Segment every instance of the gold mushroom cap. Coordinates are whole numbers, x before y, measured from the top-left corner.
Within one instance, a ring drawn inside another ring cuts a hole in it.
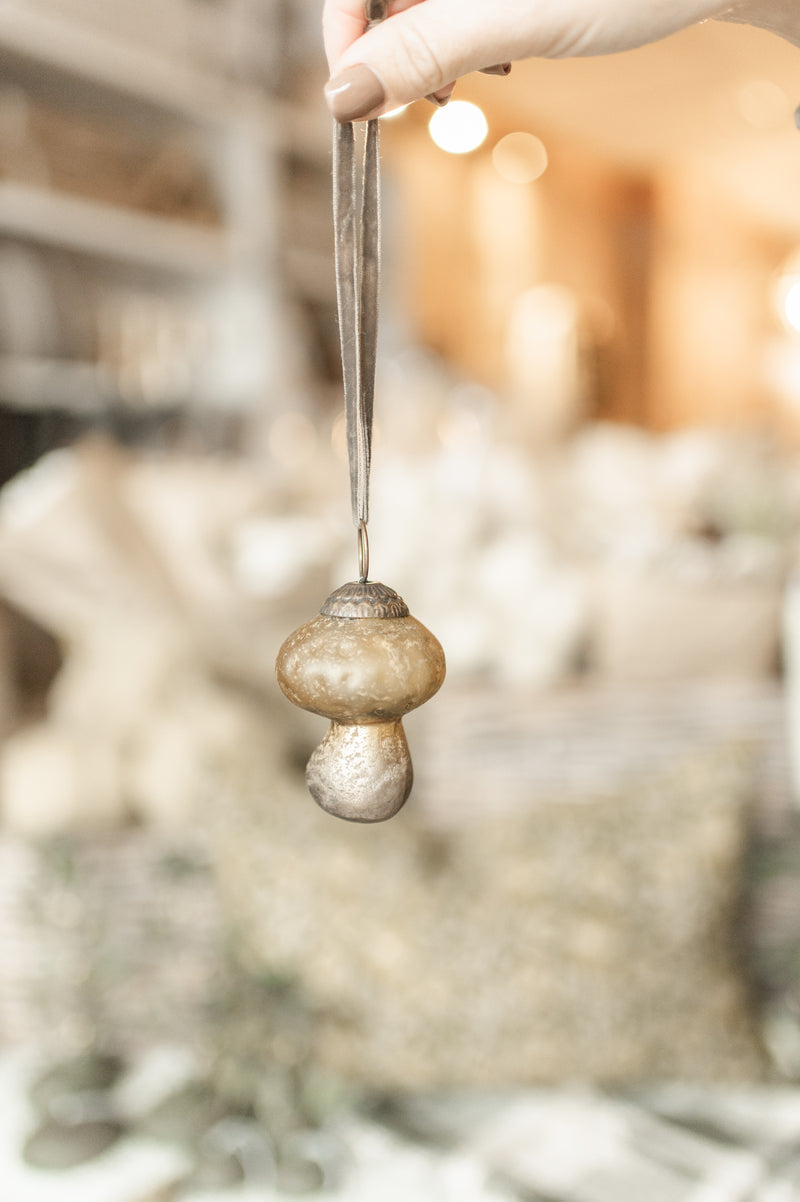
[[[331,719],[329,731],[310,759],[305,777],[310,791],[321,808],[348,820],[370,822],[386,819],[399,810],[412,790],[413,770],[401,718],[436,694],[445,677],[445,658],[440,644],[427,628],[410,615],[404,601],[391,589],[376,582],[354,582],[336,590],[324,603],[319,614],[289,635],[280,649],[276,664],[278,683],[288,699],[301,708]]]

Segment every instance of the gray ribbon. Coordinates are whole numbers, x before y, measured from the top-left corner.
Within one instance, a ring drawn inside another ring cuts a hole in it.
[[[377,345],[380,250],[380,185],[378,120],[371,120],[366,123],[361,161],[357,161],[355,127],[353,123],[335,123],[333,145],[333,208],[337,302],[342,363],[352,514],[354,523],[359,530],[359,569],[364,579],[369,565],[363,563],[369,507],[369,486]],[[365,13],[370,24],[385,18],[387,6],[382,0],[369,0]]]
[[[333,202],[336,282],[353,521],[358,526],[369,518],[369,483],[377,342],[380,222],[379,217],[379,146],[378,121],[367,121],[361,170],[357,170],[355,129],[352,123],[336,124],[334,134],[333,174],[334,178]]]

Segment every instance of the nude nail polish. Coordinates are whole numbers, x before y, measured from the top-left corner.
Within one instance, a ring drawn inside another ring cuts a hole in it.
[[[506,62],[480,69],[481,73],[493,75],[506,76],[510,73],[512,66],[511,62]]]
[[[453,81],[441,88],[425,96],[428,101],[439,107],[444,107],[450,99],[455,88],[457,81]]]
[[[382,107],[385,101],[385,93],[382,83],[371,69],[361,63],[343,70],[329,80],[324,89],[325,98],[329,108],[335,119],[342,123],[369,117]]]

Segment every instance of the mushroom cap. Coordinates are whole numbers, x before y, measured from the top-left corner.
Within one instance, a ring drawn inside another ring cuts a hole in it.
[[[398,718],[424,703],[437,692],[445,677],[445,654],[435,636],[413,617],[389,618],[342,618],[320,614],[293,632],[284,642],[277,657],[276,668],[278,682],[286,697],[299,707],[341,723],[368,724]]]

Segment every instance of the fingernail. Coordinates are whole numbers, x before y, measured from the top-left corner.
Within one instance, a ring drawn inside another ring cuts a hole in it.
[[[385,92],[383,86],[375,73],[364,64],[357,64],[342,71],[330,79],[324,89],[325,98],[331,112],[336,120],[342,123],[369,117],[385,103]]]
[[[455,87],[455,80],[444,87],[434,92],[427,94],[425,98],[438,107],[444,107],[450,100]]]
[[[482,73],[492,75],[507,76],[511,71],[513,65],[509,62],[505,62],[505,63],[493,65],[482,69],[480,69]]]

